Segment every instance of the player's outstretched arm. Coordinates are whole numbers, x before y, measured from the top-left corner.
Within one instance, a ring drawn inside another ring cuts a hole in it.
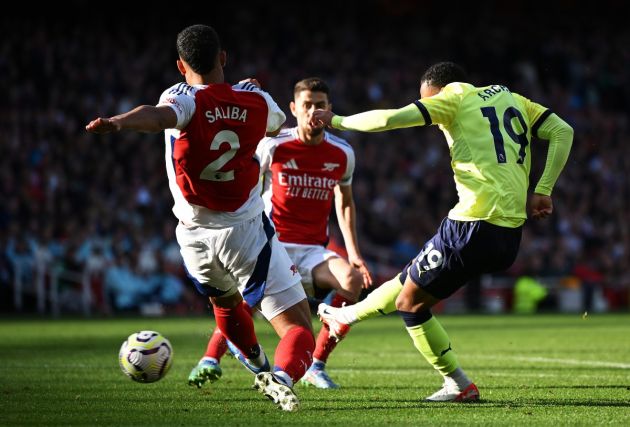
[[[105,133],[116,132],[120,130],[120,123],[109,118],[102,118],[100,117],[94,120],[93,120],[86,126],[86,130],[93,133]]]
[[[421,112],[415,104],[411,104],[407,106],[399,109],[373,110],[345,117],[336,115],[330,111],[322,110],[318,110],[314,111],[311,121],[311,125],[318,126],[324,125],[343,130],[353,130],[367,132],[376,132],[409,127],[426,125],[425,120]]]
[[[177,116],[174,110],[168,106],[156,106],[142,105],[126,113],[108,118],[98,118],[92,121],[85,127],[88,132],[104,134],[124,130],[135,130],[135,131],[152,133],[175,127],[177,123]]]

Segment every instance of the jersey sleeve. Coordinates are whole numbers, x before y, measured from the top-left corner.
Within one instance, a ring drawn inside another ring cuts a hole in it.
[[[334,116],[331,123],[334,128],[345,130],[355,130],[367,132],[376,132],[395,129],[436,124],[449,125],[457,113],[462,97],[463,89],[457,82],[446,86],[437,94],[431,97],[418,100],[400,109],[374,110],[349,116]]]
[[[268,108],[267,126],[266,129],[267,132],[273,132],[279,129],[286,120],[286,116],[271,96],[271,95],[249,82],[243,82],[233,86],[234,89],[255,92],[262,96],[266,101]]]
[[[261,140],[258,145],[256,151],[256,156],[260,163],[260,173],[263,174],[271,168],[273,153],[274,149],[273,138],[268,138],[266,137]]]
[[[416,104],[411,104],[407,106],[399,109],[375,110],[369,111],[349,116],[342,116],[334,115],[331,124],[335,128],[342,130],[353,130],[367,132],[375,132],[426,125],[426,123],[422,114]]]
[[[513,97],[521,104],[524,109],[529,121],[528,125],[529,125],[532,130],[532,135],[537,136],[537,130],[540,126],[551,113],[549,109],[539,104],[534,102],[523,96],[516,93],[512,93]]]
[[[551,195],[554,186],[568,158],[572,144],[574,131],[571,126],[555,114],[551,113],[544,120],[536,130],[536,134],[539,138],[549,140],[548,152],[544,170],[540,179],[534,191],[538,194]]]
[[[160,97],[157,106],[169,106],[174,110],[177,116],[177,120],[176,129],[182,130],[186,127],[192,118],[196,108],[196,106],[192,87],[184,83],[179,83],[164,91]]]
[[[344,174],[340,180],[339,185],[347,186],[352,184],[352,180],[355,167],[355,159],[354,150],[350,149],[345,150],[347,157],[347,161],[346,170]]]
[[[461,103],[464,90],[460,83],[452,83],[447,85],[436,95],[418,100],[416,104],[424,117],[427,125],[434,124],[438,124],[446,126],[450,125],[459,109]]]
[[[514,98],[519,102],[525,111],[528,118],[532,136],[549,141],[547,157],[543,173],[534,190],[536,194],[551,195],[554,186],[568,158],[572,144],[573,138],[573,131],[572,127],[546,107],[530,100],[523,96],[513,92]]]

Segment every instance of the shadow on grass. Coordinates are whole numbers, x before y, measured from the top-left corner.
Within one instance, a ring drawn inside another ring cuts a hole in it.
[[[509,386],[487,386],[483,388],[485,389],[550,389],[625,389],[630,391],[630,384],[626,384],[622,385],[531,385]]]
[[[556,406],[559,407],[625,407],[630,408],[630,400],[625,401],[611,400],[573,399],[525,399],[521,402],[512,402],[489,400],[484,399],[478,402],[466,404],[461,406],[480,407],[503,407],[507,409],[512,408],[527,408],[536,407],[547,408]],[[421,406],[433,406],[427,403]]]
[[[466,365],[466,370],[469,371],[475,370],[480,371],[487,371],[491,373],[498,371],[523,371],[528,372],[535,376],[537,372],[532,372],[532,368],[535,367],[536,371],[551,371],[558,372],[558,365],[562,364],[558,362],[548,366],[542,366],[533,362],[528,362],[526,363],[520,363],[519,366],[496,366],[490,367],[486,365],[471,363]],[[630,371],[612,366],[594,366],[591,365],[587,366],[571,366],[570,371],[586,371],[590,372],[597,371],[618,371],[622,374],[630,374]],[[585,364],[591,361],[584,361]]]
[[[315,402],[305,402],[309,407],[304,410],[313,411],[346,411],[369,410],[423,409],[454,409],[454,405],[459,409],[468,409],[472,410],[501,408],[508,409],[531,408],[574,407],[605,407],[630,408],[630,401],[592,400],[548,399],[531,399],[521,402],[512,402],[488,400],[483,399],[477,402],[455,404],[447,402],[442,403],[404,400],[400,399],[389,399],[377,402],[373,401],[369,403],[362,399],[344,399],[342,403],[339,399],[319,399]],[[331,405],[340,405],[340,403],[349,407],[338,406],[332,407]]]
[[[543,385],[495,386],[484,386],[483,389],[488,390],[508,389],[512,390],[529,389],[625,389],[630,391],[630,384],[617,384],[613,385],[551,385],[547,386]],[[396,390],[403,391],[407,390],[416,391],[421,391],[421,387],[416,386],[379,385],[378,390]],[[374,386],[349,386],[342,389],[349,391],[353,390],[367,390],[375,391]],[[342,390],[330,390],[326,392],[338,393]],[[628,397],[630,398],[630,393]]]

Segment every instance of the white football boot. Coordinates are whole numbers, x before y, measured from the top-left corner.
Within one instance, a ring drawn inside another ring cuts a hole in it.
[[[338,342],[343,339],[350,329],[350,325],[344,322],[339,312],[341,309],[327,305],[327,304],[323,303],[319,304],[317,313],[322,323],[328,327],[329,331],[329,336],[333,338]]]
[[[479,400],[479,391],[473,382],[462,391],[454,382],[445,381],[442,388],[424,400],[428,402],[470,402]]]
[[[299,401],[293,390],[280,379],[271,372],[264,372],[256,375],[253,387],[254,388],[274,402],[278,407],[284,411],[293,412],[298,410],[299,406]]]

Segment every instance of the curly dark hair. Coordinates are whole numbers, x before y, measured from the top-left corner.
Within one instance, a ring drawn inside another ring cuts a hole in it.
[[[178,34],[177,39],[177,51],[181,59],[185,61],[197,74],[208,74],[214,67],[217,56],[221,50],[219,36],[212,27],[205,25],[198,24],[187,27]]]
[[[426,70],[421,79],[421,83],[425,82],[433,86],[439,87],[443,87],[452,82],[467,82],[467,75],[464,69],[460,66],[452,62],[440,62],[431,66]]]

